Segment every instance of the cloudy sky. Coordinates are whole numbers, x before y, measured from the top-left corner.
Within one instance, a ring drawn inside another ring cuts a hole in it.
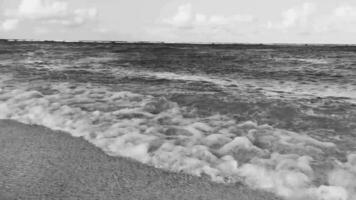
[[[217,0],[0,0],[0,38],[52,39],[57,40],[105,40],[140,41],[191,42],[238,42],[261,43],[339,43],[356,44],[356,0]]]

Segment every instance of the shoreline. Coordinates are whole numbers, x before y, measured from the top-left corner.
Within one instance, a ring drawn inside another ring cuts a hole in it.
[[[127,200],[134,199],[160,199],[164,200],[177,199],[202,200],[208,199],[215,200],[219,199],[258,200],[270,200],[279,198],[270,193],[252,189],[242,185],[228,185],[211,182],[208,178],[191,176],[186,174],[170,172],[145,165],[128,158],[107,156],[103,151],[81,138],[75,138],[66,133],[59,131],[54,131],[45,127],[34,125],[27,125],[11,120],[0,120],[0,176],[0,199],[4,200],[27,199],[44,199],[48,200],[57,199],[123,199]]]

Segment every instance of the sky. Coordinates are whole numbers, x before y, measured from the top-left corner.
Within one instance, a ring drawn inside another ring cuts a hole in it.
[[[329,43],[356,44],[356,0],[217,0],[0,0],[0,38],[9,38],[44,40],[65,40],[69,41],[82,40],[148,41],[179,42],[185,42],[204,43],[209,42],[244,43]]]

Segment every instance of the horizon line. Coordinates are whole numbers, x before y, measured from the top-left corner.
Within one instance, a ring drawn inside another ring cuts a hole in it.
[[[10,38],[12,39],[6,38],[0,38],[0,41],[17,42],[44,42],[65,43],[116,43],[120,44],[121,43],[133,44],[137,43],[146,44],[182,44],[203,45],[282,45],[303,46],[356,46],[356,43],[347,44],[345,43],[290,43],[274,42],[268,43],[240,42],[185,42],[179,42],[157,41],[132,41],[110,40],[64,40],[48,39],[44,40],[36,39],[30,39]]]

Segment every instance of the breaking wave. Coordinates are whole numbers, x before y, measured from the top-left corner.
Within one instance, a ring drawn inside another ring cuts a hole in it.
[[[16,120],[28,124],[42,125],[55,130],[61,130],[69,133],[75,137],[83,137],[111,156],[125,156],[156,167],[178,172],[182,172],[200,176],[207,175],[217,182],[232,183],[240,182],[255,188],[268,190],[288,199],[339,200],[352,200],[356,198],[356,153],[348,152],[347,158],[343,163],[335,158],[340,153],[337,145],[331,142],[319,141],[307,135],[272,127],[268,125],[260,125],[250,121],[238,123],[227,115],[213,115],[206,117],[199,116],[194,110],[190,110],[164,98],[123,91],[116,91],[108,87],[85,84],[59,83],[52,85],[42,81],[31,84],[11,83],[3,79],[0,83],[0,118]]]

